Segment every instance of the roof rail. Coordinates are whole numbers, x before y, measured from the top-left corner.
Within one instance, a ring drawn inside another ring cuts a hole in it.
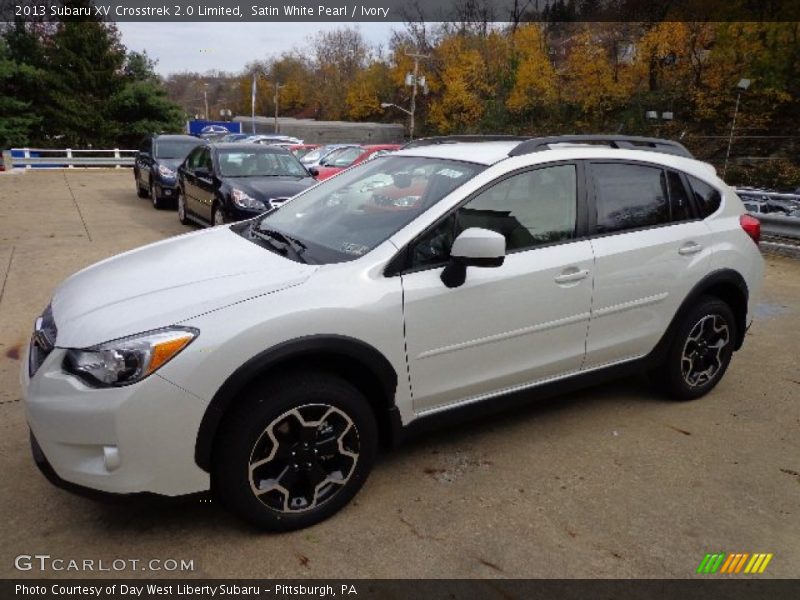
[[[639,150],[657,152],[692,158],[694,158],[686,147],[675,141],[657,138],[617,135],[564,135],[536,138],[528,138],[517,146],[509,153],[510,157],[519,156],[550,149],[551,145],[563,144],[572,145],[605,145],[613,148]]]
[[[417,139],[409,142],[402,147],[402,149],[414,148],[432,145],[458,143],[495,142],[523,142],[531,139],[531,136],[524,136],[495,134],[489,135],[468,134],[462,135],[435,136]]]

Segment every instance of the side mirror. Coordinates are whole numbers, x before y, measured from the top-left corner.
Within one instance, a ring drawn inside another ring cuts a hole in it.
[[[506,252],[506,241],[503,235],[491,230],[480,228],[469,228],[461,233],[453,243],[450,254],[450,261],[441,274],[441,280],[449,288],[459,287],[464,284],[466,277],[466,270],[468,266],[483,267],[498,267],[503,264]]]
[[[310,167],[309,169],[308,167],[308,172],[309,172],[311,176],[315,178],[319,176],[319,172],[318,168],[314,167]]]

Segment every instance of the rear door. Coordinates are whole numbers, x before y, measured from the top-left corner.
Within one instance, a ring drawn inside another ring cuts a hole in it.
[[[664,333],[676,311],[694,285],[712,269],[711,231],[700,217],[690,195],[685,175],[647,162],[591,162],[590,169],[592,183],[591,241],[595,257],[595,285],[587,346],[585,368],[593,368],[643,356],[651,351]]]

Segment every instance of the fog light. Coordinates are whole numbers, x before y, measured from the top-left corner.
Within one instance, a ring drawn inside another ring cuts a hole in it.
[[[107,471],[113,471],[120,467],[121,461],[119,453],[118,447],[114,446],[104,446],[103,450],[104,454],[104,461],[105,467]]]

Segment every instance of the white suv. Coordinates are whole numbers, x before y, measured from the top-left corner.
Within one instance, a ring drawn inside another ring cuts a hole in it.
[[[678,143],[640,138],[572,137],[474,143],[428,143],[369,161],[305,191],[275,211],[246,222],[183,235],[110,258],[73,275],[60,286],[36,326],[22,377],[34,456],[45,474],[61,486],[126,494],[144,492],[175,496],[212,489],[236,514],[265,529],[286,530],[307,526],[334,514],[354,496],[367,477],[380,444],[392,445],[411,431],[452,416],[501,407],[509,402],[637,370],[651,371],[663,391],[680,400],[700,397],[718,384],[749,326],[764,270],[758,247],[759,223],[709,165],[693,160]]]

